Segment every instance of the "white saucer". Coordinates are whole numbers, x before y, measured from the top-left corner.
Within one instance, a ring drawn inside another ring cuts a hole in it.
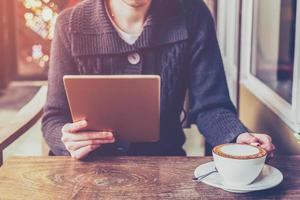
[[[234,187],[228,186],[224,186],[221,182],[221,178],[219,174],[217,173],[213,173],[200,181],[208,185],[223,189],[223,190],[236,193],[245,193],[255,191],[268,189],[276,186],[282,182],[283,178],[283,176],[281,172],[277,169],[269,165],[265,165],[261,173],[257,179],[252,183],[248,185],[244,186]],[[215,167],[214,162],[209,162],[207,163],[199,166],[195,169],[194,174],[195,177],[205,174],[209,172],[214,171]]]

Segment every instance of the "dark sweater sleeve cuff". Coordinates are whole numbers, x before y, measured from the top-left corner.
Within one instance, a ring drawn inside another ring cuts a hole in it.
[[[44,134],[44,137],[52,153],[57,156],[70,156],[69,152],[68,151],[65,147],[61,140],[62,134],[61,130],[64,124],[58,124],[53,127],[51,127],[47,128],[47,126],[44,128],[48,130],[43,132],[48,134]]]
[[[205,137],[207,142],[211,145],[214,146],[225,143],[235,142],[237,137],[242,133],[248,132],[248,130],[237,117],[238,116],[234,113],[229,111],[224,111],[216,113],[214,112],[204,113],[199,115],[197,119],[197,124],[200,131]]]

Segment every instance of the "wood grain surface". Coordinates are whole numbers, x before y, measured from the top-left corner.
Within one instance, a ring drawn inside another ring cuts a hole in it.
[[[268,190],[243,194],[234,194],[200,183],[196,183],[191,180],[195,168],[199,165],[211,161],[212,157],[122,157],[100,158],[91,158],[85,161],[77,161],[68,157],[15,157],[8,159],[0,169],[0,199],[40,199],[44,200],[51,199],[60,200],[75,199],[300,199],[300,156],[286,156],[284,157],[277,157],[270,161],[270,164],[281,170],[284,176],[284,181],[278,186]]]

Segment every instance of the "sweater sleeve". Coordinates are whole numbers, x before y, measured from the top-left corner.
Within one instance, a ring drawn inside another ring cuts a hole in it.
[[[208,143],[214,146],[223,143],[231,142],[240,134],[247,131],[246,127],[239,121],[237,114],[229,96],[224,69],[215,31],[213,19],[206,5],[197,2],[193,7],[193,15],[190,20],[192,21],[191,30],[190,45],[191,47],[189,71],[189,89],[192,119],[194,119],[200,131],[205,137]]]
[[[64,11],[58,18],[56,25],[54,38],[52,42],[50,60],[50,64],[48,76],[48,92],[46,104],[44,108],[44,115],[42,121],[42,127],[43,135],[52,152],[56,155],[69,155],[69,154],[61,140],[62,133],[61,130],[64,124],[68,123],[72,121],[71,116],[63,83],[63,76],[69,74],[67,75],[78,74],[77,70],[76,65],[71,55],[70,48],[70,44],[68,41],[66,32],[63,28],[66,24],[68,20],[69,11]]]

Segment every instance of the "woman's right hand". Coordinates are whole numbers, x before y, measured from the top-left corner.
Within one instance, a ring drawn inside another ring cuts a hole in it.
[[[112,133],[113,132],[96,132],[82,131],[83,129],[87,127],[88,123],[84,120],[73,123],[69,123],[64,125],[62,129],[62,137],[61,139],[64,144],[66,148],[70,153],[72,158],[81,159],[85,157],[91,152],[98,148],[103,144],[114,143],[115,139]]]

